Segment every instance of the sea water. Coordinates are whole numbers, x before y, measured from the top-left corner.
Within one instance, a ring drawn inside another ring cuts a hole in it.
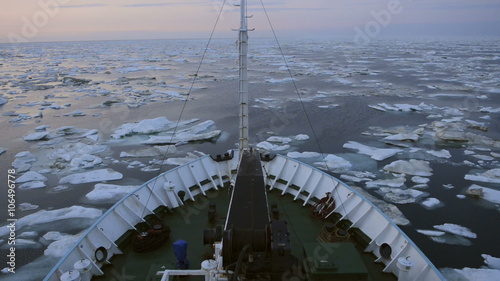
[[[481,274],[497,278],[500,247],[497,241],[500,195],[500,60],[499,41],[492,39],[398,39],[374,41],[367,46],[345,41],[288,39],[281,42],[281,51],[272,39],[253,39],[249,54],[250,130],[252,145],[294,157],[331,173],[350,185],[358,187],[383,202],[399,207],[401,227],[435,265],[451,277],[461,274],[471,280],[480,280]],[[122,196],[160,172],[205,154],[219,154],[236,147],[238,139],[238,75],[237,52],[233,40],[214,40],[206,51],[206,40],[158,40],[32,43],[0,46],[0,181],[8,183],[8,170],[16,170],[15,201],[16,275],[1,274],[1,280],[38,280],[45,275],[86,227]],[[0,207],[1,268],[8,272],[9,205],[2,203]],[[153,136],[173,140],[171,144],[147,145]],[[483,196],[467,196],[467,190],[480,188]],[[2,184],[0,192],[7,195],[9,186]],[[478,269],[489,264],[491,269]]]

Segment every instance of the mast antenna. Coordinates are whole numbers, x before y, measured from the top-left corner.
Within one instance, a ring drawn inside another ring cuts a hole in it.
[[[244,150],[249,148],[249,130],[248,126],[249,122],[248,119],[249,115],[248,98],[248,78],[247,74],[248,48],[248,31],[253,31],[254,29],[249,30],[247,24],[247,5],[246,0],[241,0],[240,5],[240,12],[241,20],[239,29],[232,29],[235,31],[239,31],[238,43],[239,53],[239,89],[240,105],[239,128],[239,142],[240,158]]]

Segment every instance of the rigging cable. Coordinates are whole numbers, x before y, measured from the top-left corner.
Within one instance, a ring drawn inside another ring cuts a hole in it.
[[[315,130],[314,129],[310,118],[308,114],[304,103],[302,99],[294,78],[293,77],[291,70],[284,54],[284,52],[278,39],[274,28],[271,21],[264,4],[262,0],[260,0],[263,10],[265,14],[278,47],[281,55],[286,67],[296,93],[298,97],[299,102],[303,110],[308,124],[311,129],[312,134],[322,158],[326,169],[330,175],[333,173],[327,163],[326,159],[326,155],[324,154]],[[344,205],[342,204],[342,200],[339,193],[337,188],[335,188],[335,192],[337,193],[340,205],[341,205],[344,211],[346,219],[348,215]],[[332,178],[332,182],[335,187],[334,178]]]
[[[226,1],[224,0],[218,14],[217,18],[213,27],[208,41],[206,45],[200,61],[191,83],[189,90],[183,103],[182,107],[169,143],[173,143],[172,142],[175,136],[183,114],[186,107],[188,100],[189,102],[189,97],[194,87],[195,82],[197,78],[211,42],[216,29],[218,23],[222,14]],[[153,191],[156,185],[156,181],[161,173],[161,167],[163,166],[168,154],[169,148],[170,150],[170,145],[168,145],[166,150],[161,159],[160,165],[160,169],[158,170],[157,174],[154,178],[153,185],[151,189],[150,193],[146,202],[142,213],[140,217],[142,218],[147,208],[147,206],[153,194]]]

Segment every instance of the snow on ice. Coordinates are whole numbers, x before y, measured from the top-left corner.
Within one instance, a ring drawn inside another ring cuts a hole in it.
[[[304,134],[298,134],[300,135],[296,135],[294,138],[296,139],[294,140],[301,141],[309,140],[310,137],[308,135]]]
[[[73,246],[74,246],[83,235],[83,232],[75,235],[65,235],[61,237],[57,240],[53,242],[45,249],[44,254],[47,256],[51,256],[56,258],[60,258],[64,256],[71,248]]]
[[[41,181],[30,181],[32,182],[27,182],[20,185],[19,184],[19,189],[32,189],[45,188],[46,186],[45,182]]]
[[[403,189],[383,187],[377,190],[377,192],[384,196],[384,200],[397,204],[404,204],[415,203],[417,200],[419,198],[427,195],[427,193],[414,189],[408,188],[410,189]]]
[[[35,205],[30,203],[25,202],[18,204],[18,210],[21,211],[26,211],[35,210],[39,208],[39,205]]]
[[[268,142],[272,142],[286,144],[292,142],[292,139],[287,137],[272,136],[267,139]]]
[[[444,149],[443,149],[439,151],[430,150],[425,152],[427,153],[434,156],[441,158],[443,158],[448,159],[452,157],[449,151]]]
[[[353,141],[350,141],[343,145],[344,149],[345,148],[353,149],[358,151],[358,153],[370,156],[373,160],[381,161],[391,157],[398,153],[402,152],[404,150],[398,149],[386,149],[370,147]]]
[[[286,144],[285,145],[281,145],[273,144],[267,141],[264,141],[257,144],[257,147],[267,151],[281,151],[286,150],[290,148],[290,145]]]
[[[35,181],[46,181],[47,179],[47,178],[39,173],[33,171],[29,171],[27,172],[18,178],[16,179],[16,183],[23,183]]]
[[[408,133],[404,134],[397,134],[389,136],[384,138],[384,140],[397,141],[411,141],[415,142],[419,140],[419,135],[417,134],[411,133]]]
[[[434,209],[441,206],[442,205],[441,201],[436,198],[428,198],[421,203],[422,205],[423,206],[428,209]]]
[[[16,169],[19,173],[25,172],[31,169],[32,163],[37,161],[37,157],[33,154],[28,151],[22,151],[24,152],[20,152],[15,155],[15,159],[12,164],[12,167]]]
[[[67,184],[65,183],[74,184],[78,184],[104,181],[119,180],[123,178],[123,174],[122,174],[111,169],[107,168],[108,169],[103,169],[95,170],[87,172],[72,174],[64,177],[60,179],[59,184]]]
[[[293,158],[317,158],[321,157],[321,154],[316,152],[297,152],[293,151],[295,152],[288,152],[287,155],[288,157]]]
[[[151,145],[160,144],[179,144],[196,141],[209,140],[213,140],[221,135],[222,131],[218,130],[215,130],[210,132],[204,133],[198,133],[180,132],[174,136],[150,136],[148,140],[140,142],[143,144],[147,144]]]
[[[331,170],[335,171],[336,170],[347,170],[351,168],[352,168],[352,164],[348,161],[341,157],[331,154],[329,154],[320,162],[313,163],[323,169]]]
[[[135,134],[149,134],[158,133],[163,131],[169,128],[174,122],[170,121],[165,117],[159,117],[152,119],[146,119],[141,121],[137,123],[126,123],[119,127],[111,137],[118,139],[128,135]]]
[[[204,156],[207,155],[202,152],[198,151],[194,151],[193,153],[189,152],[188,152],[186,157],[173,157],[163,161],[158,160],[154,160],[150,162],[153,164],[162,165],[171,165],[178,166],[183,165],[189,162]]]
[[[427,161],[417,160],[411,159],[408,161],[402,160],[398,160],[390,164],[386,165],[383,169],[389,172],[404,174],[408,175],[421,176],[426,177],[432,175],[432,169]]]
[[[138,186],[125,186],[99,183],[95,185],[93,190],[85,195],[86,198],[93,201],[99,201],[114,202],[112,203],[119,201],[123,197],[138,188]]]
[[[482,173],[468,174],[464,176],[466,180],[482,182],[489,183],[500,183],[500,168],[495,168],[497,169],[492,169]]]
[[[36,141],[44,139],[49,135],[49,132],[36,132],[34,133],[33,133],[23,136],[23,139],[26,141]]]
[[[381,179],[370,181],[366,183],[366,187],[369,188],[389,187],[398,188],[404,186],[406,179],[405,177],[395,177],[397,178],[389,179]]]
[[[221,135],[222,131],[220,130],[215,130],[209,131],[210,127],[214,126],[214,121],[208,120],[201,123],[195,125],[188,128],[175,131],[175,136],[173,131],[168,135],[150,136],[148,140],[140,142],[143,144],[147,144],[151,145],[158,144],[178,144],[190,142],[194,141],[211,140],[217,138]]]
[[[72,206],[64,208],[53,210],[41,210],[37,212],[23,217],[17,220],[16,225],[17,229],[21,229],[24,227],[43,224],[51,223],[62,220],[80,218],[89,219],[93,220],[101,216],[103,211],[96,209],[92,208],[88,208],[80,206]],[[0,227],[0,237],[7,235],[9,233],[9,229],[6,227]]]
[[[466,228],[466,227],[451,223],[444,223],[446,224],[432,226],[436,229],[449,233],[465,237],[474,239],[477,238],[477,234],[473,233],[470,229]]]
[[[474,184],[468,188],[467,193],[468,194],[473,192],[470,191],[479,190],[481,195],[480,197],[485,200],[486,200],[495,204],[500,204],[500,191],[494,189],[481,186]]]

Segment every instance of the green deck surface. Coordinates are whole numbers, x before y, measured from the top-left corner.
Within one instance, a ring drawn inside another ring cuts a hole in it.
[[[188,258],[190,262],[190,269],[199,269],[202,261],[211,257],[212,253],[212,245],[203,245],[203,232],[205,228],[213,228],[217,225],[224,225],[227,213],[230,196],[227,189],[209,192],[207,197],[198,196],[196,202],[188,201],[184,207],[172,210],[161,211],[158,215],[171,229],[170,239],[159,248],[151,252],[135,253],[132,249],[131,242],[132,232],[127,236],[120,239],[120,247],[125,255],[116,255],[110,260],[111,264],[103,266],[104,276],[96,276],[91,280],[145,280],[149,281],[160,280],[161,276],[156,276],[156,272],[165,269],[175,269],[177,261],[173,252],[172,243],[180,239],[188,241]],[[288,195],[281,196],[281,191],[275,190],[268,192],[268,204],[277,203],[281,218],[289,221],[289,230],[291,237],[293,254],[301,260],[303,259],[303,244],[314,242],[318,242],[317,237],[323,225],[332,220],[323,220],[312,217],[310,206],[302,207],[302,201],[293,201],[292,196]],[[364,253],[360,250],[363,246],[354,243],[370,275],[369,280],[398,280],[391,274],[381,274],[382,266],[373,262],[374,258],[372,254]],[[209,223],[207,213],[210,203],[215,203],[217,207],[217,218],[215,223]],[[200,275],[191,277],[171,277],[170,280],[187,280],[191,281],[204,280]],[[328,255],[330,251],[326,248],[317,250],[319,255]],[[305,275],[299,274],[300,280],[306,280]]]

